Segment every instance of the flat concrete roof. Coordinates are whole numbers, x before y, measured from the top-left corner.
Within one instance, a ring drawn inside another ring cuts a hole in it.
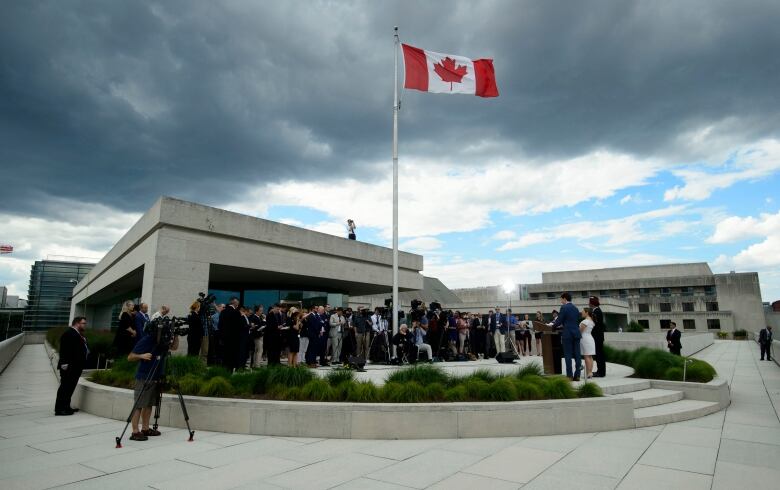
[[[675,278],[685,276],[712,276],[713,274],[709,266],[705,261],[698,263],[687,263],[608,268],[570,271],[546,272],[542,273],[542,283],[562,283],[596,281],[629,280],[664,278]]]

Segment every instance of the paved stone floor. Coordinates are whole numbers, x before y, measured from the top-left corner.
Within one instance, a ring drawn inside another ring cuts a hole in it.
[[[115,449],[113,439],[124,424],[81,413],[68,417],[53,417],[52,408],[57,384],[42,345],[26,345],[0,378],[0,489],[70,488],[244,489],[423,489],[585,489],[632,488],[737,489],[780,488],[780,366],[758,360],[758,347],[752,342],[719,341],[696,356],[711,362],[732,386],[732,405],[726,410],[697,420],[635,430],[562,436],[480,439],[389,441],[283,438],[198,432],[194,443],[187,443],[184,430],[166,430],[162,436],[143,443],[128,441],[123,449]]]

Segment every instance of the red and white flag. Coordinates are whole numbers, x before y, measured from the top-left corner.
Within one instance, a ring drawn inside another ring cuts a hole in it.
[[[428,51],[402,43],[405,71],[405,88],[435,93],[468,94],[483,97],[498,97],[498,92],[492,59],[483,59],[473,60],[460,56],[444,54]]]
[[[9,254],[13,252],[13,246],[10,245],[0,244],[0,254]]]

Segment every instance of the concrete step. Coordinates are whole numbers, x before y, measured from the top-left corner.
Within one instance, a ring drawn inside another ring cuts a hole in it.
[[[661,425],[693,419],[705,416],[719,411],[718,403],[712,402],[685,399],[675,402],[635,409],[634,412],[635,424],[637,428],[657,425]]]
[[[633,398],[633,405],[635,409],[667,404],[682,400],[685,394],[681,391],[658,389],[645,389],[647,390],[636,391],[619,395],[616,396],[621,397]]]
[[[639,391],[647,390],[651,388],[651,384],[649,380],[633,378],[594,378],[588,381],[592,381],[599,385],[605,395],[617,395]]]

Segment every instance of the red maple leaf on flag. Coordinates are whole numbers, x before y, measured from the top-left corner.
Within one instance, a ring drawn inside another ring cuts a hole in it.
[[[450,82],[452,91],[452,83],[462,83],[462,79],[468,72],[467,67],[464,65],[456,66],[455,60],[449,57],[445,57],[441,62],[434,65],[434,70],[439,77],[445,82]]]

